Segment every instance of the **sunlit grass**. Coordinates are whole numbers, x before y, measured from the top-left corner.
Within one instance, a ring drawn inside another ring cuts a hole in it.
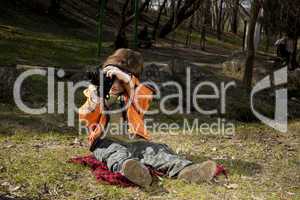
[[[84,141],[86,137],[73,134],[64,134],[57,132],[28,132],[16,127],[15,134],[0,134],[0,158],[1,168],[0,172],[1,182],[7,182],[14,187],[19,186],[18,190],[12,193],[18,196],[25,196],[29,198],[82,199],[98,196],[105,199],[222,199],[226,198],[235,199],[250,199],[254,196],[269,199],[277,199],[283,196],[295,200],[300,191],[296,184],[299,179],[297,153],[300,149],[291,143],[299,140],[294,131],[299,127],[299,122],[292,122],[290,125],[291,131],[285,135],[277,133],[271,129],[259,124],[238,125],[236,136],[232,139],[221,137],[193,136],[171,136],[167,135],[155,137],[154,140],[166,143],[179,153],[186,156],[196,162],[209,159],[213,159],[222,164],[229,170],[230,182],[237,184],[237,188],[229,189],[224,186],[222,181],[218,184],[187,184],[181,181],[163,178],[157,186],[153,187],[153,191],[144,191],[137,188],[123,188],[97,183],[89,169],[83,166],[72,164],[66,162],[69,158],[79,155],[85,155],[89,153],[87,147],[73,146],[69,144],[77,137]],[[1,185],[0,191],[9,193],[9,188]],[[290,151],[286,145],[292,145],[294,150]],[[293,140],[294,136],[298,139]]]

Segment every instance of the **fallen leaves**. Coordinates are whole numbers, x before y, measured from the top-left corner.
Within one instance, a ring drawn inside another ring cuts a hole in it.
[[[81,139],[80,141],[80,139],[76,137],[72,143],[70,143],[70,146],[79,147],[85,146],[85,145],[82,141]]]
[[[16,192],[21,189],[22,186],[20,185],[14,185],[6,181],[2,183],[1,182],[1,186],[5,188],[6,188],[6,189],[9,193],[13,193]]]
[[[293,196],[296,194],[292,192],[286,192],[288,195]]]
[[[238,184],[234,183],[230,183],[232,184],[224,184],[224,188],[225,187],[228,189],[237,189],[238,188]]]
[[[16,185],[18,186],[13,186],[9,187],[9,191],[11,192],[15,192],[19,190],[21,187],[20,185]]]
[[[264,200],[264,198],[260,197],[258,197],[252,194],[251,197],[253,200]]]

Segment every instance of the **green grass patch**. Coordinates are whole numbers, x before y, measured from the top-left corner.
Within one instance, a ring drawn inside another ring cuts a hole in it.
[[[85,65],[95,65],[100,63],[100,59],[97,58],[97,46],[96,42],[93,42],[76,38],[71,36],[63,36],[46,33],[31,32],[22,28],[10,27],[0,27],[0,42],[1,46],[0,51],[0,63],[3,65],[19,62],[27,64],[47,66],[63,66],[71,68],[78,67]],[[106,54],[111,51],[109,47],[112,43],[103,43],[103,54]]]

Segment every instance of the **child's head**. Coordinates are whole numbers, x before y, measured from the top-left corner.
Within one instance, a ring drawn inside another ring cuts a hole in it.
[[[142,55],[138,52],[134,51],[130,49],[117,49],[112,55],[107,58],[102,67],[104,68],[109,65],[114,65],[119,67],[122,71],[133,74],[135,77],[139,78],[141,75],[143,68],[143,60]],[[118,95],[124,92],[124,88],[121,81],[117,79],[116,78],[111,88],[110,93],[112,95]]]
[[[109,56],[103,64],[102,66],[103,68],[110,64],[119,66],[120,68],[129,72],[133,74],[135,77],[140,78],[143,68],[143,58],[141,54],[139,52],[131,50],[132,49],[126,49],[122,48],[117,50],[110,56]]]

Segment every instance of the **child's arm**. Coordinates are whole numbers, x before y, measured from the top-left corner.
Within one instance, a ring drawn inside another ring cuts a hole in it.
[[[129,102],[130,106],[128,107],[127,114],[130,129],[131,132],[140,136],[148,140],[150,139],[150,135],[147,130],[144,124],[144,114],[149,108],[151,102],[153,98],[153,94],[155,93],[153,89],[141,83],[133,76],[132,77],[131,84],[134,84],[134,88],[133,94],[131,93],[133,102],[132,100],[131,104],[129,101],[130,98],[128,95],[125,99],[127,103]]]
[[[97,94],[97,90],[95,86],[91,84],[84,92],[84,94],[87,98],[87,99],[84,105],[80,107],[79,112],[79,120],[85,123],[88,129],[89,134],[88,136],[88,140],[90,145],[94,142],[96,138],[101,137],[101,136],[106,125],[108,121],[108,120],[107,116],[103,114],[104,102],[103,98],[98,97]]]

